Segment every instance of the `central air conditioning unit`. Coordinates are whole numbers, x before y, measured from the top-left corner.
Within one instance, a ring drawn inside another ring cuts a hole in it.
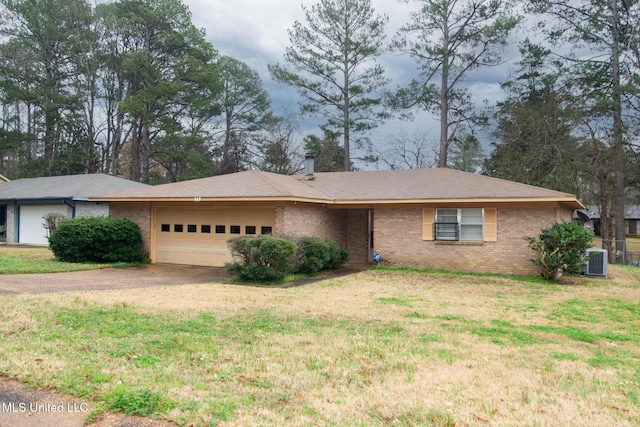
[[[590,248],[586,250],[587,256],[586,263],[584,269],[584,275],[590,276],[607,277],[608,253],[605,249]]]

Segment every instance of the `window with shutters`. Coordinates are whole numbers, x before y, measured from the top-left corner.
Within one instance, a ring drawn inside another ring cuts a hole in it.
[[[497,241],[497,209],[493,208],[440,208],[436,209],[426,208],[423,211],[423,240],[450,241],[469,241],[473,242],[492,241]]]

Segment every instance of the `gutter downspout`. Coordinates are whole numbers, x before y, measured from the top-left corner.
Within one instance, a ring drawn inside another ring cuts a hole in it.
[[[20,206],[17,201],[14,201],[13,210],[13,223],[12,238],[12,242],[10,243],[15,243],[19,242],[19,229],[20,221],[19,223],[20,213]],[[7,243],[8,241],[8,232],[7,234]]]
[[[67,199],[62,199],[62,203],[65,205],[69,206],[72,210],[72,218],[75,218],[76,216],[76,209],[75,205],[70,204]]]

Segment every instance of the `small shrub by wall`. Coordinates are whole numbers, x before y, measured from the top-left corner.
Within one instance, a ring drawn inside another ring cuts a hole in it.
[[[291,238],[268,236],[253,237],[249,236],[241,236],[229,240],[228,244],[233,257],[236,261],[225,265],[226,269],[243,280],[260,282],[281,280],[288,274],[296,271],[311,274],[319,271],[340,268],[348,258],[348,253],[346,249],[338,246],[336,242],[313,237]]]
[[[304,273],[314,273],[319,271],[335,269],[341,267],[348,258],[348,254],[346,248],[340,248],[335,241],[329,240],[325,240],[313,237],[303,237],[298,240],[299,251],[304,253],[301,263],[297,266],[297,270]]]
[[[143,260],[143,255],[141,249],[142,239],[140,230],[136,224],[127,219],[112,217],[78,217],[71,219],[67,219],[60,222],[49,238],[49,245],[56,258],[68,262],[91,262],[104,263],[127,262],[139,262]]]
[[[531,249],[537,254],[537,258],[530,260],[540,268],[542,277],[546,280],[552,280],[563,274],[574,275],[580,274],[586,259],[586,250],[592,246],[593,232],[584,228],[576,222],[567,222],[563,221],[543,230],[538,237],[524,237]]]
[[[286,240],[266,235],[258,237],[242,236],[228,240],[228,245],[233,257],[238,261],[226,264],[225,268],[230,272],[235,274],[243,280],[261,282],[281,280],[294,269],[293,257],[297,249],[295,244]]]

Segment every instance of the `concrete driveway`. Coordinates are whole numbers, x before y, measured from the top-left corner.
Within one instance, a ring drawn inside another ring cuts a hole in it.
[[[0,275],[0,294],[4,294],[85,290],[121,289],[217,282],[223,282],[229,279],[229,275],[224,268],[183,266],[156,264],[147,264],[134,267],[120,268],[113,268],[65,273],[30,274]]]

